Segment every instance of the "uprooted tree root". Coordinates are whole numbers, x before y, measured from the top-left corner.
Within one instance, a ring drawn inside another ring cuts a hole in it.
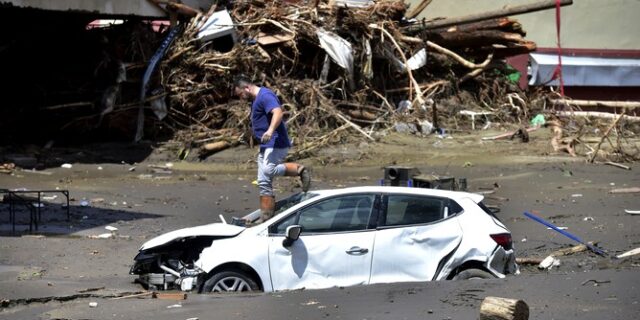
[[[631,162],[640,160],[640,142],[637,134],[639,127],[633,123],[628,123],[624,121],[625,111],[612,121],[602,119],[594,119],[574,117],[555,118],[545,124],[552,132],[551,146],[555,152],[567,153],[574,157],[580,156],[585,158],[589,163],[602,162]],[[548,114],[553,117],[553,113]]]

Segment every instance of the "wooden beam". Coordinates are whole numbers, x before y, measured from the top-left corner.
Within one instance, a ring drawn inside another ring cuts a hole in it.
[[[555,99],[551,101],[556,105],[564,105],[584,107],[602,107],[621,108],[625,108],[632,109],[640,107],[640,101],[609,101],[587,100],[577,100],[559,99]]]
[[[605,119],[616,119],[621,115],[606,112],[602,112],[580,111],[557,111],[553,113],[558,116],[573,117],[585,117],[589,118],[589,117]],[[634,116],[624,115],[624,120],[628,122],[640,122],[640,116]]]
[[[555,8],[556,6],[556,0],[545,0],[533,3],[492,11],[459,17],[443,19],[431,22],[419,23],[405,27],[404,30],[407,32],[417,32],[424,30],[448,27],[449,26],[466,24],[491,19],[539,11]],[[565,6],[573,4],[573,0],[561,0],[560,5]]]

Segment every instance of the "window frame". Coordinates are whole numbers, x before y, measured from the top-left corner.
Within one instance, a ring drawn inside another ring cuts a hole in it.
[[[298,209],[274,223],[268,227],[268,236],[283,236],[284,232],[279,234],[276,230],[279,225],[293,216],[297,216],[293,225],[297,225],[299,223],[300,213],[305,210],[322,202],[329,201],[334,199],[355,196],[373,196],[373,204],[372,211],[367,224],[365,228],[360,230],[347,230],[323,232],[306,232],[302,231],[301,236],[318,235],[345,233],[363,232],[373,230],[375,230],[380,216],[381,208],[381,197],[380,193],[374,192],[361,192],[357,193],[354,193],[335,195],[324,198],[318,199]]]
[[[439,223],[457,216],[463,214],[465,211],[463,207],[453,199],[446,197],[442,197],[430,195],[426,195],[405,193],[385,193],[381,195],[381,208],[379,209],[378,220],[376,221],[377,229],[387,229],[409,227],[414,226],[429,225]],[[444,210],[446,209],[448,213],[446,217],[430,222],[407,224],[385,225],[388,213],[389,201],[389,196],[407,196],[432,199],[444,201]],[[459,212],[450,213],[453,206],[459,207]]]

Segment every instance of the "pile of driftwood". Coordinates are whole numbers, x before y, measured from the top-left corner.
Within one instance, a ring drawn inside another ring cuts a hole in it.
[[[524,38],[525,33],[518,22],[505,16],[511,13],[507,10],[482,16],[469,17],[473,23],[447,25],[447,19],[434,23],[408,19],[420,13],[431,1],[424,1],[408,12],[404,1],[394,0],[376,1],[362,7],[351,8],[348,1],[275,1],[253,0],[237,2],[225,9],[214,6],[207,12],[198,13],[188,21],[184,32],[173,44],[166,56],[163,66],[163,84],[171,105],[166,122],[176,129],[175,139],[189,148],[198,148],[203,157],[233,145],[253,143],[249,125],[249,105],[233,96],[232,79],[239,74],[250,76],[257,84],[269,87],[277,93],[287,114],[286,120],[294,145],[292,157],[303,157],[311,154],[320,147],[356,137],[374,141],[377,134],[400,122],[416,124],[417,131],[427,134],[439,128],[453,129],[468,121],[457,113],[463,109],[488,107],[504,122],[526,121],[529,111],[526,106],[513,108],[513,95],[522,101],[527,98],[506,76],[513,71],[505,62],[506,57],[535,50],[536,44]],[[216,48],[217,39],[207,42],[197,41],[197,34],[209,16],[220,9],[228,10],[233,20],[238,42],[226,51]]]

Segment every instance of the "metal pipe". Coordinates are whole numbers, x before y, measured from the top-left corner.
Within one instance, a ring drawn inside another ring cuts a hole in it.
[[[602,250],[594,246],[589,244],[576,236],[566,231],[561,229],[553,224],[547,221],[542,218],[532,214],[528,212],[524,212],[525,216],[539,223],[544,225],[561,234],[575,241],[584,245],[592,251],[598,255],[607,256],[608,254]]]
[[[165,271],[179,278],[181,277],[180,273],[164,265],[160,265],[160,268]]]

